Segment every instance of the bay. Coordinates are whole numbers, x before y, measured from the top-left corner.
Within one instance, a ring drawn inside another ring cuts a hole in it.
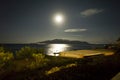
[[[56,56],[60,54],[57,54],[58,53],[66,51],[75,50],[83,50],[88,49],[86,50],[90,49],[99,48],[104,48],[104,45],[106,44],[91,44],[87,45],[75,44],[0,44],[0,46],[2,46],[9,51],[12,51],[14,53],[19,50],[23,47],[27,46],[38,49],[41,48],[42,48],[46,51],[44,53],[48,55],[53,56],[55,55],[55,52],[57,55]]]

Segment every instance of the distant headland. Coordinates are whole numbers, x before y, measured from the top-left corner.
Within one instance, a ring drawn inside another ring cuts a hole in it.
[[[83,41],[71,40],[59,39],[52,39],[54,40],[49,40],[38,42],[36,43],[45,44],[57,44],[55,43],[60,44],[78,44],[85,45],[89,45],[90,43]]]

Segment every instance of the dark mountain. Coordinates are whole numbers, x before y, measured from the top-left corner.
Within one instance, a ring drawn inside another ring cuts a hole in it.
[[[76,44],[89,45],[89,43],[84,41],[75,41],[77,40],[74,41],[61,39],[56,39],[52,40],[48,40],[40,42],[37,42],[43,44],[43,43],[48,44],[53,44],[57,43],[58,44],[63,44],[61,43],[66,44]]]

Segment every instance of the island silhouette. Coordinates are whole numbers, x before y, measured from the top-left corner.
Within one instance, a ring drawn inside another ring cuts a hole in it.
[[[85,45],[89,45],[91,44],[85,41],[81,41],[73,40],[59,39],[52,39],[54,40],[49,40],[38,42],[36,43],[47,44],[57,44],[55,43],[60,44],[78,44]]]

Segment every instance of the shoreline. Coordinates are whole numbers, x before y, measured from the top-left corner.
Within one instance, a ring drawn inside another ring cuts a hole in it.
[[[115,53],[113,51],[102,49],[98,49],[100,50],[83,50],[69,51],[61,52],[60,55],[62,57],[67,57],[78,58],[82,58],[86,57],[95,56],[101,55],[106,56],[113,55]]]

